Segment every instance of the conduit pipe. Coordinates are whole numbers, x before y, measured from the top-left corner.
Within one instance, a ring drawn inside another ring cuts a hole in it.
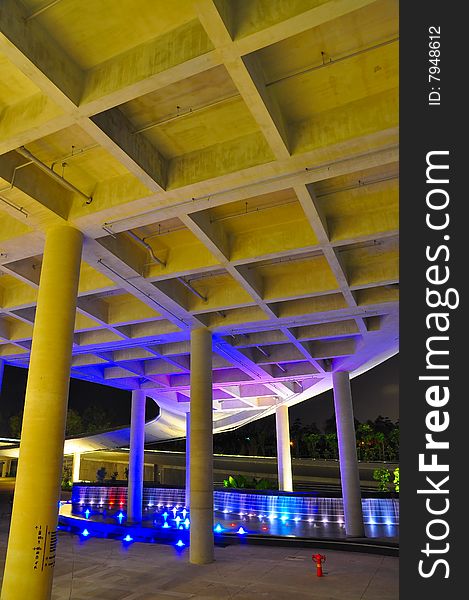
[[[39,159],[23,146],[17,149],[18,154],[19,153],[30,161],[64,187],[73,192],[81,196],[86,199],[86,203],[89,204],[92,202],[92,198],[74,186],[74,185],[58,174]]]

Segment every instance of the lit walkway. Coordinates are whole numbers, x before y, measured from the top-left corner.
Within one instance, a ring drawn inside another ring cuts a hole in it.
[[[322,579],[316,577],[311,559],[311,552],[305,549],[250,546],[233,546],[215,549],[215,563],[201,567],[189,563],[187,550],[175,559],[176,550],[170,546],[134,544],[126,549],[116,540],[92,539],[81,542],[76,537],[62,532],[59,536],[58,558],[55,570],[52,600],[127,600],[224,599],[251,600],[255,598],[265,598],[269,600],[304,599],[347,600],[394,600],[398,598],[398,559],[387,557],[352,553],[328,552],[325,570],[329,574]],[[0,559],[2,568],[5,554],[5,525],[3,521],[0,536]]]

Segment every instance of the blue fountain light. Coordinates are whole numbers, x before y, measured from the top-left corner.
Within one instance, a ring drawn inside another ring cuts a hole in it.
[[[166,511],[165,511],[162,516],[164,516],[162,517],[166,520],[169,515]]]
[[[133,539],[128,533],[123,539],[124,542],[132,542],[133,540]]]
[[[85,528],[81,533],[82,536],[84,537],[88,537],[90,534],[90,532]]]
[[[185,527],[188,528],[189,528],[190,524],[190,521],[187,517],[184,522]]]
[[[183,519],[185,519],[187,514],[188,514],[188,511],[184,508],[182,511],[182,515]]]
[[[224,530],[222,526],[219,523],[215,526],[214,531],[217,533],[222,533]]]
[[[88,509],[86,509],[84,513],[86,518],[87,519],[88,519],[91,513],[92,512]]]
[[[170,525],[165,521],[162,527],[165,528],[170,528]]]
[[[247,533],[244,529],[243,527],[240,527],[237,532],[240,535],[245,535]]]
[[[123,518],[124,520],[124,515],[121,510],[121,512],[117,515],[117,518],[119,522],[119,524],[122,524]]]
[[[283,515],[280,517],[280,521],[281,520],[284,525],[288,519],[289,518],[285,515]]]
[[[174,506],[171,512],[173,513],[174,518],[176,518],[177,510],[176,506],[175,508]]]
[[[179,524],[181,520],[181,517],[177,516],[175,519],[176,524],[179,528]]]
[[[177,547],[181,547],[180,548],[185,546],[185,544],[182,540],[178,540],[178,542],[176,544]]]

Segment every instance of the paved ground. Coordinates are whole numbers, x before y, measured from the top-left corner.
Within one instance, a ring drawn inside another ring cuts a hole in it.
[[[92,539],[81,541],[75,536],[62,532],[59,536],[58,554],[52,600],[173,600],[182,599],[204,600],[221,599],[252,600],[263,598],[270,600],[306,599],[319,600],[396,600],[398,596],[398,559],[372,555],[327,551],[326,574],[322,579],[316,577],[310,550],[252,546],[245,545],[216,548],[216,563],[202,567],[188,564],[188,551],[177,552],[174,547],[136,543],[126,547],[116,540]],[[0,487],[0,575],[3,569],[9,520],[6,514],[8,505]]]

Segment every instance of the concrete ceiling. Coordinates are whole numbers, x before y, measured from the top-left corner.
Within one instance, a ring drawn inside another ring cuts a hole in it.
[[[330,387],[330,370],[339,367],[358,373],[398,351],[398,0],[242,0],[177,0],[105,0],[84,4],[79,0],[3,0],[0,11],[0,358],[12,366],[28,366],[45,233],[51,225],[68,222],[85,233],[71,376],[125,389],[144,388],[167,411],[179,415],[189,410],[189,337],[192,326],[206,325],[214,331],[214,419],[222,429],[268,413],[281,401],[291,405]]]

